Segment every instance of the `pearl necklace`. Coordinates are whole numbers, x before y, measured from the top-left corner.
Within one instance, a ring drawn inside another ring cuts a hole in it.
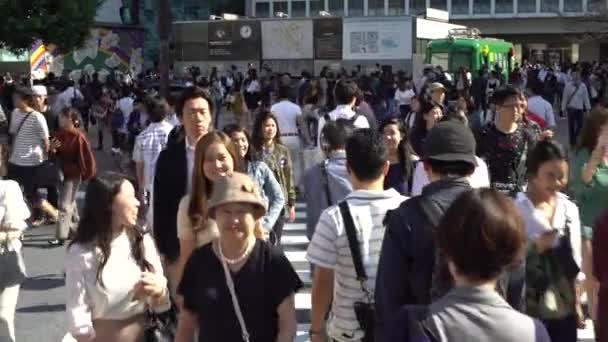
[[[249,243],[242,255],[238,256],[238,257],[233,259],[227,258],[224,254],[222,250],[221,243],[222,242],[218,241],[218,252],[223,261],[230,265],[234,265],[239,263],[243,261],[249,256],[252,251],[254,246],[255,246],[255,241],[253,244]]]

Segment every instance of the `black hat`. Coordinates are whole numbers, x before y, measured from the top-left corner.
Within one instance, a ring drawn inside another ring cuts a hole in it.
[[[475,157],[476,149],[476,141],[470,129],[463,123],[453,120],[437,123],[429,132],[424,145],[425,158],[439,161],[452,162],[466,162],[477,166],[477,162]]]

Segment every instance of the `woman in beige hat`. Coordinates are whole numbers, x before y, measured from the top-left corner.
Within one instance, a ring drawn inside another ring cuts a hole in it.
[[[238,342],[242,341],[261,342],[272,341],[285,342],[294,340],[297,326],[294,301],[295,293],[301,288],[302,284],[295,271],[281,250],[262,240],[257,239],[254,233],[258,220],[264,216],[266,210],[257,188],[248,176],[236,172],[217,181],[208,205],[208,216],[216,221],[220,238],[194,251],[185,268],[178,292],[183,298],[183,305],[179,320],[176,342],[192,341],[198,330],[198,341],[215,341]]]

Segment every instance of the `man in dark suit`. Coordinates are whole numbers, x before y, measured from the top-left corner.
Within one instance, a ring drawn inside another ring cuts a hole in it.
[[[177,235],[177,215],[179,203],[183,196],[190,191],[195,147],[199,139],[207,133],[212,124],[213,102],[208,92],[198,87],[189,87],[184,90],[177,104],[176,112],[182,124],[174,129],[170,134],[166,148],[160,154],[157,161],[154,181],[153,206],[153,234],[158,250],[162,257],[165,269],[172,289],[177,287],[179,279],[176,279],[174,269],[180,253],[179,242]]]

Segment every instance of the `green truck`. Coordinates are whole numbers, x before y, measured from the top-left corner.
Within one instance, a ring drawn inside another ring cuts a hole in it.
[[[503,78],[508,80],[510,72],[514,69],[515,63],[515,52],[513,44],[501,39],[487,38],[480,37],[479,30],[469,28],[464,29],[451,30],[449,36],[444,39],[438,39],[430,41],[427,46],[425,59],[425,63],[435,66],[439,65],[446,71],[455,75],[459,71],[460,67],[464,67],[471,72],[473,79],[479,75],[478,71],[485,67],[494,71],[496,64],[501,68]]]

